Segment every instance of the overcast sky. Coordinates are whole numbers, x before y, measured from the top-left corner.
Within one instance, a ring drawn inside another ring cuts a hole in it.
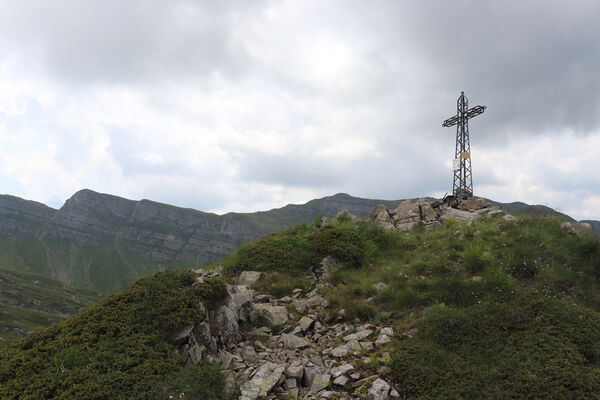
[[[59,207],[77,190],[85,188],[135,199],[147,199],[214,212],[263,210],[343,192],[359,197],[393,199],[451,193],[455,129],[441,127],[442,121],[456,112],[456,100],[463,89],[471,105],[487,105],[486,113],[470,121],[474,191],[476,196],[547,205],[581,219],[600,218],[600,1],[345,1],[172,1],[56,1],[0,0],[0,191]]]

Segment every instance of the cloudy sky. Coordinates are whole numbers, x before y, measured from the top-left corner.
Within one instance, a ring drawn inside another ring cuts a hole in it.
[[[342,192],[362,197],[393,199],[430,195],[439,196],[451,191],[455,130],[441,127],[441,122],[456,112],[456,99],[463,89],[472,105],[487,105],[486,112],[470,122],[474,187],[475,195],[502,201],[520,201],[551,206],[580,219],[600,219],[600,23],[600,1],[351,1],[346,0],[244,1],[120,1],[0,0],[0,191],[58,207],[77,190],[85,188],[135,199],[148,199],[214,212],[263,210]]]

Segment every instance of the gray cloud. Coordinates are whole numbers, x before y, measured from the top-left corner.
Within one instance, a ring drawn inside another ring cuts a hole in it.
[[[54,204],[81,186],[137,198],[145,197],[208,210],[266,208],[341,191],[365,197],[399,198],[448,192],[452,184],[449,164],[454,152],[454,129],[440,127],[443,120],[455,113],[456,99],[463,89],[472,104],[488,105],[486,112],[471,122],[475,187],[516,200],[533,192],[536,178],[549,193],[580,193],[591,198],[598,195],[600,183],[593,167],[582,168],[572,147],[593,146],[600,131],[600,84],[596,77],[600,67],[600,4],[593,1],[474,1],[280,1],[120,1],[82,2],[77,0],[0,2],[0,87],[5,95],[0,100],[0,138],[26,137],[32,149],[17,144],[2,153],[8,172],[0,177],[3,187],[18,188],[26,196],[41,196]],[[23,172],[8,165],[35,155],[46,157]],[[546,152],[578,167],[557,169],[544,159]],[[35,179],[38,167],[44,182]],[[512,181],[521,172],[521,182]]]

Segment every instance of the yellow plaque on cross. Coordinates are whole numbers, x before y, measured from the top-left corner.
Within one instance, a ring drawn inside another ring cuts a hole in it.
[[[470,159],[470,152],[461,152],[461,158],[466,159]]]

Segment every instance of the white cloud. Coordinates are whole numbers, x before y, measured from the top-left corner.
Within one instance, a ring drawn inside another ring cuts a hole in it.
[[[0,184],[11,193],[54,204],[69,197],[76,190],[84,187],[136,199],[146,198],[209,211],[255,211],[344,191],[363,197],[397,198],[443,194],[450,191],[454,132],[439,126],[453,112],[458,91],[465,89],[473,104],[488,104],[486,113],[471,123],[475,193],[501,201],[522,201],[551,205],[580,218],[600,218],[596,201],[600,188],[597,155],[600,148],[598,117],[600,98],[595,76],[600,59],[594,50],[600,33],[594,18],[595,3],[584,3],[585,14],[563,1],[541,12],[513,1],[500,8],[489,1],[471,8],[474,22],[459,30],[453,19],[462,19],[460,8],[473,3],[461,1],[457,8],[445,2],[422,3],[378,2],[370,4],[341,1],[222,2],[178,1],[85,3],[63,0],[50,5],[29,0],[20,3],[0,2]],[[502,21],[511,21],[509,31]]]

